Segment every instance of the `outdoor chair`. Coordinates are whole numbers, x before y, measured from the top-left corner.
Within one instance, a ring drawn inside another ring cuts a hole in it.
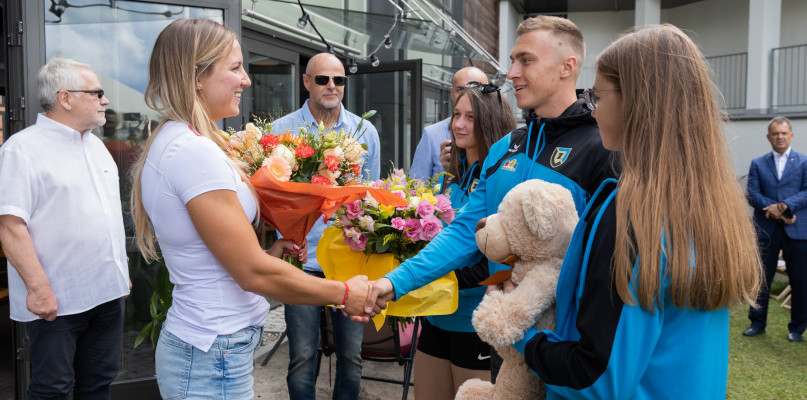
[[[413,323],[408,324],[403,330],[398,323],[391,328],[387,322],[378,332],[372,323],[368,324],[365,328],[362,349],[362,359],[367,361],[386,362],[395,362],[404,367],[403,380],[396,380],[387,378],[362,375],[362,379],[403,385],[402,400],[406,400],[411,382],[413,364],[416,351],[417,341],[420,331],[420,317],[416,317]]]

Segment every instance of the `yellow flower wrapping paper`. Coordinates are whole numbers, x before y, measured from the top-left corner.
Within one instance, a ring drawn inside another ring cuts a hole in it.
[[[317,261],[321,266],[327,279],[343,281],[357,275],[367,275],[370,280],[377,280],[398,266],[400,262],[390,253],[368,255],[361,252],[352,250],[344,241],[341,228],[330,227],[325,229],[316,251]],[[413,291],[396,301],[388,303],[387,309],[373,318],[374,325],[378,331],[383,325],[387,315],[403,317],[450,314],[456,311],[458,304],[458,283],[453,271],[419,289]]]

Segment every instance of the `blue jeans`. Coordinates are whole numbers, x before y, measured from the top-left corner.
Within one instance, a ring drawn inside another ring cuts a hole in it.
[[[29,338],[31,366],[31,381],[26,394],[26,399],[68,399],[71,391],[75,399],[110,399],[109,386],[117,375],[120,361],[120,352],[122,336],[124,300],[119,298],[97,306],[82,313],[57,317],[54,321],[37,320],[25,323]]]
[[[286,304],[285,309],[285,318],[289,344],[290,359],[287,380],[290,400],[315,400],[316,366],[317,353],[319,341],[321,306],[303,306]],[[328,308],[333,325],[333,333],[336,357],[336,372],[333,400],[358,400],[361,378],[362,359],[360,355],[364,329],[364,324],[351,322],[349,318],[342,315],[341,311]],[[312,275],[322,277],[321,273],[306,272]]]
[[[253,359],[255,351],[261,340],[263,327],[250,326],[228,335],[218,335],[208,352],[204,352],[190,345],[164,329],[160,334],[155,356],[155,368],[161,397],[166,400],[179,399],[203,399],[250,400],[254,398],[253,387]]]

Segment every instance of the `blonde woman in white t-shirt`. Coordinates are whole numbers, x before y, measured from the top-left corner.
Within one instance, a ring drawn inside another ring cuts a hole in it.
[[[173,300],[157,346],[156,372],[161,394],[164,398],[225,399],[253,399],[252,360],[269,307],[263,295],[289,303],[312,305],[343,304],[346,312],[366,322],[363,307],[369,288],[366,276],[355,277],[344,283],[312,277],[278,258],[285,252],[301,252],[288,241],[281,240],[266,252],[261,249],[251,223],[256,220],[258,212],[254,191],[244,173],[225,153],[226,145],[217,133],[216,120],[238,115],[243,88],[250,85],[243,63],[241,47],[234,32],[216,22],[205,19],[182,19],[174,22],[162,31],[155,44],[149,66],[149,81],[145,95],[147,104],[160,113],[164,121],[146,142],[144,150],[134,169],[132,200],[138,246],[147,260],[157,258],[152,231],[160,242],[160,249],[174,285]]]

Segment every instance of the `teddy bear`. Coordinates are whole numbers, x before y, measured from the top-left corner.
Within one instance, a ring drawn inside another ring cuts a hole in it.
[[[529,369],[523,356],[509,345],[521,339],[530,326],[550,330],[554,328],[555,291],[563,259],[578,219],[574,202],[570,191],[560,185],[535,179],[519,184],[506,194],[496,213],[480,221],[477,226],[476,239],[479,248],[490,261],[512,265],[509,278],[515,287],[511,292],[494,291],[487,294],[473,314],[472,322],[481,339],[495,347],[503,362],[495,384],[478,379],[467,380],[458,390],[456,400],[486,400],[537,399],[546,397],[543,384]]]

